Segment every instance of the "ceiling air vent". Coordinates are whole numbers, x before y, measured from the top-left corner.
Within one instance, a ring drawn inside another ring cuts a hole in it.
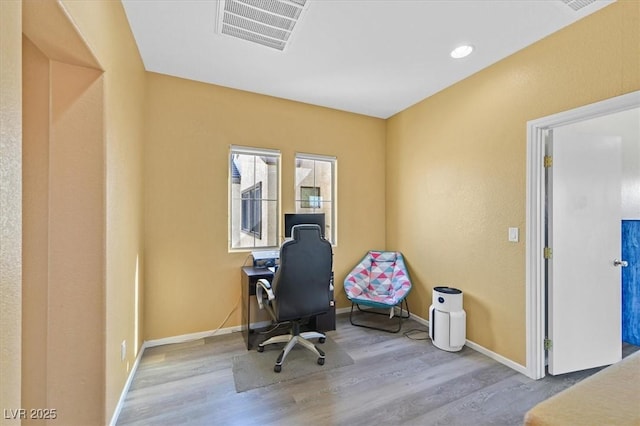
[[[282,51],[286,48],[291,39],[292,32],[300,19],[308,0],[219,0],[217,31],[225,35],[238,38]]]
[[[595,0],[561,0],[562,2],[566,4],[570,7],[575,11],[577,11],[595,2]]]

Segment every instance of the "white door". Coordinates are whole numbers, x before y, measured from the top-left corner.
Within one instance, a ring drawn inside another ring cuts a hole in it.
[[[548,264],[548,338],[552,341],[548,355],[548,371],[554,375],[615,363],[621,359],[621,268],[615,264],[621,253],[621,138],[580,134],[569,125],[554,129],[551,145],[552,163],[549,173],[549,198],[548,239],[552,254]]]

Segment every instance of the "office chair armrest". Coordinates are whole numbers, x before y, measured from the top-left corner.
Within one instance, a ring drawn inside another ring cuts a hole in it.
[[[271,288],[269,281],[265,279],[258,279],[256,286],[256,296],[258,303],[260,309],[264,309],[263,300],[263,292],[266,292],[268,300],[274,300],[275,296]]]

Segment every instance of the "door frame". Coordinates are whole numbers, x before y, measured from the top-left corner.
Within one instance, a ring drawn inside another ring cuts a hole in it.
[[[545,131],[557,127],[635,108],[640,107],[640,90],[527,122],[526,219],[526,366],[527,376],[533,379],[539,379],[545,376],[545,354],[544,345],[546,318],[545,262],[543,253],[545,244],[545,206],[546,192],[544,166],[545,144],[544,135]]]

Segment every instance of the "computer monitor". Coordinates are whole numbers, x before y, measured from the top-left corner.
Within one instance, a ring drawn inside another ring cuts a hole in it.
[[[286,213],[284,217],[285,238],[292,238],[292,230],[293,226],[303,224],[316,224],[320,226],[321,232],[323,239],[325,235],[325,213]]]

